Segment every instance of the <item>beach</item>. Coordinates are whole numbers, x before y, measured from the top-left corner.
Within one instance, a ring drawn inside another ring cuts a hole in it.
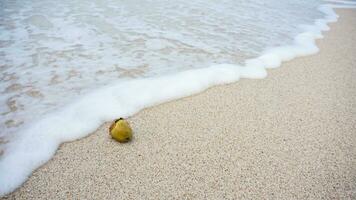
[[[268,78],[257,80],[243,79],[236,83],[211,88],[199,94],[145,109],[128,119],[134,131],[134,139],[130,143],[120,144],[111,139],[108,133],[109,123],[102,125],[96,132],[85,138],[73,142],[62,144],[54,157],[47,163],[35,171],[25,184],[14,192],[4,197],[4,199],[273,199],[356,199],[356,56],[356,10],[336,9],[340,17],[337,23],[330,24],[331,31],[324,33],[324,39],[316,41],[321,52],[312,56],[302,57],[283,63],[280,68],[268,70]]]

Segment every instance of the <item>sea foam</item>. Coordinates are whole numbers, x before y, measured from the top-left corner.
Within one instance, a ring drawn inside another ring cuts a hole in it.
[[[72,103],[43,117],[36,122],[25,126],[6,144],[6,150],[0,161],[0,197],[16,189],[29,177],[34,170],[48,161],[55,153],[61,143],[75,140],[86,136],[96,130],[101,124],[119,117],[129,117],[144,108],[187,96],[203,91],[211,86],[235,82],[242,78],[262,79],[268,75],[266,69],[279,67],[283,61],[287,61],[299,56],[304,56],[314,54],[319,50],[315,43],[315,39],[322,38],[322,31],[330,30],[327,23],[337,21],[338,15],[333,11],[333,7],[354,7],[346,1],[338,4],[323,4],[318,9],[325,14],[324,18],[316,20],[314,24],[301,26],[304,31],[296,36],[292,44],[273,48],[265,50],[261,55],[253,59],[247,59],[243,65],[227,64],[212,65],[206,68],[194,69],[156,78],[144,78],[114,83],[78,98]],[[151,44],[152,48],[159,48],[159,45]]]

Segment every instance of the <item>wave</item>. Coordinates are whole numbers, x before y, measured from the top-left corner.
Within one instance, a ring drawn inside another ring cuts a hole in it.
[[[329,31],[328,23],[337,21],[338,16],[332,8],[345,7],[351,8],[355,7],[352,3],[342,2],[342,4],[326,4],[319,6],[319,10],[325,14],[324,18],[315,20],[314,24],[301,26],[304,31],[295,37],[292,44],[273,48],[265,50],[261,55],[253,59],[246,60],[244,65],[224,64],[214,65],[207,68],[194,69],[156,78],[146,78],[116,83],[97,90],[78,99],[69,105],[47,115],[35,123],[27,125],[20,130],[21,134],[13,137],[15,138],[5,145],[6,151],[0,161],[0,197],[13,191],[28,179],[33,171],[52,158],[61,143],[75,140],[84,137],[93,132],[103,123],[119,117],[129,117],[144,108],[152,106],[168,101],[184,97],[201,92],[212,86],[235,82],[242,78],[261,79],[267,76],[267,69],[279,67],[282,62],[301,56],[316,54],[319,50],[315,43],[316,39],[322,38],[322,31]]]

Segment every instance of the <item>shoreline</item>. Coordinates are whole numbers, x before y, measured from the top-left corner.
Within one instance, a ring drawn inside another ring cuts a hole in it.
[[[2,154],[0,164],[0,192],[1,196],[15,189],[26,181],[32,172],[51,159],[55,154],[60,145],[65,142],[70,142],[87,136],[93,132],[105,122],[115,120],[118,116],[126,118],[133,115],[145,108],[199,93],[213,86],[236,82],[242,78],[257,79],[265,78],[268,74],[266,69],[279,67],[283,61],[288,61],[299,56],[305,56],[317,53],[320,49],[315,45],[315,40],[322,37],[322,31],[330,30],[327,24],[337,21],[338,16],[333,10],[335,4],[325,4],[317,6],[319,11],[325,14],[323,18],[315,19],[314,23],[309,25],[301,25],[301,32],[295,36],[293,41],[290,45],[273,47],[265,51],[258,57],[246,60],[244,65],[224,64],[212,65],[206,68],[194,69],[155,78],[139,79],[111,85],[94,91],[86,95],[61,109],[50,113],[41,119],[21,131],[19,135],[15,134],[13,139],[5,144],[6,151]]]
[[[341,149],[332,148],[329,136],[337,141],[341,139],[323,129],[331,128],[340,131],[345,128],[354,128],[355,121],[352,117],[353,108],[349,112],[329,95],[340,95],[337,89],[329,85],[334,93],[330,93],[318,83],[330,81],[321,79],[339,73],[347,78],[355,71],[345,73],[356,59],[352,57],[356,51],[352,46],[355,42],[355,28],[349,27],[356,18],[353,10],[338,9],[337,13],[341,16],[338,23],[332,25],[331,31],[324,33],[325,39],[316,41],[321,51],[315,55],[295,59],[282,64],[281,68],[269,70],[270,76],[262,80],[241,80],[236,83],[211,88],[199,94],[148,108],[129,118],[135,133],[133,143],[119,145],[110,139],[107,133],[108,122],[93,134],[81,140],[61,145],[54,158],[35,172],[23,186],[10,194],[7,198],[58,198],[54,192],[59,186],[62,197],[82,197],[109,198],[118,195],[124,198],[160,197],[169,198],[220,198],[227,194],[226,198],[245,197],[256,198],[260,196],[283,197],[270,195],[272,190],[274,195],[280,194],[277,190],[280,186],[282,191],[288,191],[289,187],[282,187],[293,185],[296,191],[303,191],[312,188],[312,192],[329,192],[315,186],[308,188],[308,184],[328,183],[318,178],[312,162],[318,159],[322,162],[339,161],[336,154],[330,157],[329,152],[345,154]],[[345,153],[355,156],[356,152],[352,152],[352,146],[355,141],[355,136],[343,134]],[[346,94],[351,95],[343,101],[350,103],[348,98],[355,99],[354,84],[346,85],[352,88],[345,88],[343,80],[336,79]],[[323,179],[327,175],[340,175],[340,181],[351,180],[348,186],[355,190],[355,183],[351,183],[356,174],[350,173],[351,177],[343,177],[337,172],[330,170],[336,174],[321,174]],[[312,179],[304,178],[308,181],[305,187],[303,178],[294,176],[284,166],[296,173],[301,166],[300,176],[308,176],[308,172],[312,172]],[[335,112],[343,116],[341,120],[327,124],[329,117],[334,117]],[[326,66],[347,65],[341,72]],[[355,163],[355,157],[340,161]],[[318,130],[316,137],[308,128]],[[299,102],[295,98],[305,97],[306,101]],[[300,136],[291,133],[299,133],[300,129],[306,132]],[[319,158],[315,151],[324,156],[325,160]],[[353,195],[340,190],[340,195]],[[302,192],[287,197],[300,197]],[[346,60],[339,60],[344,51]],[[245,193],[249,190],[255,191],[250,196]],[[307,118],[320,119],[327,121],[313,121]],[[339,43],[344,44],[348,49],[340,48]],[[312,193],[310,197],[318,198],[318,194]],[[336,57],[338,62],[334,62],[330,57]],[[293,178],[290,184],[286,177]],[[300,163],[308,165],[307,170]],[[332,186],[326,185],[326,188],[332,190]],[[309,84],[317,88],[305,87]],[[256,164],[267,167],[262,169]],[[282,177],[273,177],[274,173]],[[327,151],[319,148],[328,147]],[[297,103],[307,104],[303,107]],[[338,127],[339,122],[345,126]],[[319,73],[319,67],[324,70]],[[265,100],[278,101],[274,103]],[[269,161],[271,166],[265,166]],[[77,180],[83,184],[77,185]],[[266,130],[275,130],[272,133]],[[315,78],[319,81],[309,80]],[[283,135],[285,131],[290,134]],[[346,150],[351,147],[351,152]],[[311,73],[305,74],[305,70]]]

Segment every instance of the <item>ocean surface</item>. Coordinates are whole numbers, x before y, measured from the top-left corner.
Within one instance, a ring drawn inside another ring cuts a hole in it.
[[[317,18],[321,18],[322,14],[316,8],[322,2],[318,0],[297,0],[291,1],[269,0],[262,1],[232,0],[219,1],[211,0],[176,1],[166,0],[138,0],[104,1],[64,0],[60,1],[46,0],[2,0],[0,16],[0,88],[1,92],[0,103],[0,124],[1,136],[16,132],[26,124],[32,123],[47,113],[64,106],[72,100],[96,89],[120,81],[137,78],[158,76],[196,68],[205,68],[217,63],[242,64],[244,60],[258,56],[264,50],[269,47],[284,45],[291,43],[296,35],[301,32],[299,24],[311,24]]]
[[[274,0],[192,0],[188,1],[178,0],[95,0],[91,1],[77,0],[0,0],[0,7],[0,152],[0,195],[11,191],[24,181],[33,170],[51,158],[60,143],[83,137],[93,131],[103,122],[120,117],[128,117],[145,107],[199,92],[213,85],[237,81],[241,78],[264,78],[267,74],[265,68],[278,67],[282,61],[318,52],[313,40],[322,37],[321,31],[328,30],[327,22],[336,21],[337,17],[325,0],[290,0],[286,1]],[[337,5],[345,6],[350,3],[342,2]]]

